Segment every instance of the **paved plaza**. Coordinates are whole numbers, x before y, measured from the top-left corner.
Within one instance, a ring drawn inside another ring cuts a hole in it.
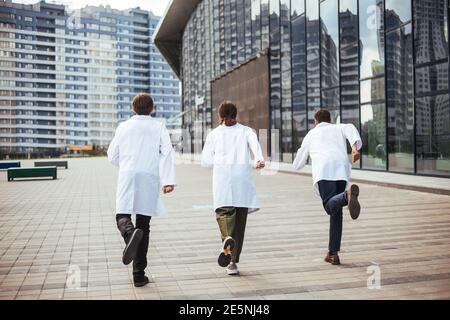
[[[152,220],[148,273],[151,283],[143,288],[133,288],[131,266],[125,266],[120,262],[124,243],[115,225],[114,213],[117,170],[104,158],[69,159],[69,170],[58,169],[58,180],[15,181],[7,183],[6,172],[0,172],[0,299],[450,299],[450,196],[364,184],[360,184],[363,210],[358,221],[353,221],[345,210],[341,266],[332,266],[324,262],[328,240],[328,218],[324,212],[319,198],[313,196],[311,177],[285,173],[270,175],[257,174],[257,189],[262,205],[260,212],[250,215],[240,266],[241,276],[230,277],[216,263],[220,242],[219,231],[212,211],[211,172],[194,164],[178,164],[177,169],[178,186],[173,194],[163,196],[168,214]],[[32,161],[23,161],[21,166],[32,166]],[[378,274],[381,280],[380,289],[376,287]]]

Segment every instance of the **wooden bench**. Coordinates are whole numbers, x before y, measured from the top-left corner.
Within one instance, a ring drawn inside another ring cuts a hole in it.
[[[0,169],[5,169],[21,167],[21,162],[19,161],[0,161]]]
[[[63,167],[67,169],[68,169],[68,161],[58,160],[50,160],[48,161],[35,161],[34,164],[35,167],[41,167],[50,166]]]
[[[7,174],[8,181],[12,181],[17,178],[33,178],[48,177],[52,177],[53,180],[58,178],[57,177],[57,167],[55,166],[47,166],[49,167],[19,168],[12,168],[8,169]]]

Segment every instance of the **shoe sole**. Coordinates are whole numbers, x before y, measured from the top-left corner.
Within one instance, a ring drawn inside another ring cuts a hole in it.
[[[124,250],[122,260],[123,264],[127,265],[131,263],[134,259],[137,251],[137,249],[143,237],[143,231],[139,229],[136,229],[133,233],[129,241]]]
[[[355,220],[359,217],[361,208],[360,204],[358,200],[359,193],[359,189],[358,185],[351,185],[349,193],[349,197],[348,208],[352,219]]]
[[[219,256],[218,258],[218,262],[219,266],[223,267],[227,267],[230,264],[231,260],[231,253],[235,246],[235,241],[233,238],[229,237],[224,240],[222,247],[222,251]]]
[[[239,275],[239,270],[233,270],[231,271],[227,270],[227,274],[230,275]]]
[[[147,281],[136,283],[134,283],[134,286],[137,287],[142,287],[150,283],[150,282],[149,280],[145,280]]]
[[[332,262],[332,261],[326,258],[325,257],[324,261],[333,265],[340,265],[340,261],[336,262]]]

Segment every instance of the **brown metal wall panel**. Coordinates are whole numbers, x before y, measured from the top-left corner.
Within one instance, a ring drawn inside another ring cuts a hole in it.
[[[214,80],[211,82],[212,100],[212,116],[213,128],[218,126],[218,107],[224,101],[228,100],[233,102],[237,105],[238,111],[238,121],[257,130],[269,128],[269,101],[270,97],[269,80],[269,64],[267,55],[262,55],[261,57],[253,59],[248,62],[241,65],[235,69]]]

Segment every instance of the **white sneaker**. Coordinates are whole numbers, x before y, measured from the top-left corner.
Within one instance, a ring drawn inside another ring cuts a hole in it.
[[[239,271],[236,263],[232,262],[227,266],[226,270],[228,275],[238,275],[239,273]]]

